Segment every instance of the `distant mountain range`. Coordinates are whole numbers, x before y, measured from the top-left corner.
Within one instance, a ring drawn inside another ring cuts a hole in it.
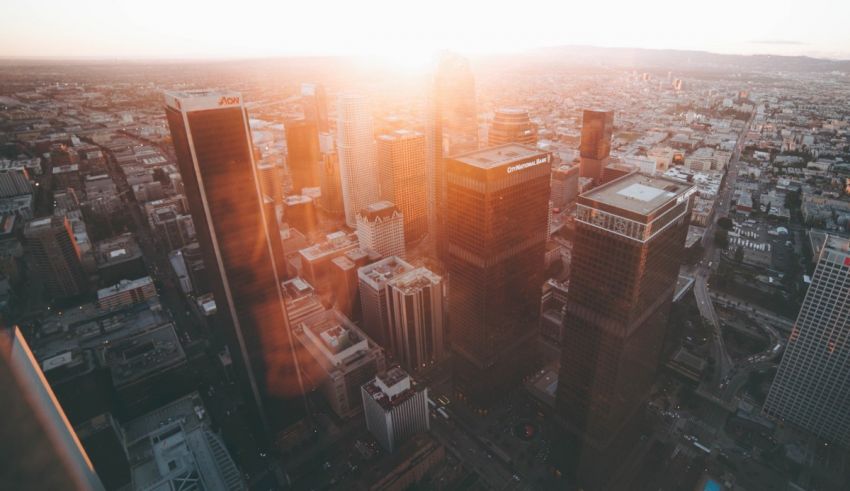
[[[833,60],[800,56],[760,55],[744,55],[722,54],[700,51],[693,51],[662,49],[614,48],[587,46],[558,46],[530,50],[529,56],[557,57],[569,62],[592,65],[613,65],[639,68],[692,69],[712,69],[752,71],[824,72],[836,71],[850,73],[850,60]]]

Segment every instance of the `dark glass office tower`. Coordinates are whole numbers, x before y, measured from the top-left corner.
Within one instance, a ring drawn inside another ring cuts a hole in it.
[[[165,94],[166,113],[189,205],[218,311],[216,324],[229,349],[234,370],[256,413],[259,428],[291,422],[302,416],[301,396],[303,392],[282,297],[271,237],[267,232],[265,211],[260,195],[260,186],[252,155],[248,118],[239,94],[195,91]]]
[[[610,153],[614,122],[614,111],[584,110],[580,144],[580,177],[589,177],[598,183],[601,177],[602,170],[606,165]]]
[[[446,160],[447,179],[446,264],[450,282],[449,299],[449,328],[455,363],[454,371],[456,394],[477,409],[485,409],[526,374],[533,360],[533,342],[536,335],[540,296],[543,279],[549,193],[550,154],[517,144],[509,144],[460,155]]]
[[[316,122],[305,119],[293,119],[285,122],[285,126],[287,149],[287,166],[289,170],[292,182],[292,189],[294,194],[301,194],[304,187],[319,187],[321,183],[320,172],[322,159],[319,148],[319,135]]]
[[[404,217],[404,234],[406,242],[413,242],[422,238],[427,231],[427,192],[425,138],[420,132],[407,130],[398,130],[388,134],[380,135],[377,139],[377,153],[381,198],[397,205]]]
[[[634,173],[596,188],[577,198],[576,231],[564,328],[560,373],[556,396],[556,410],[568,428],[596,448],[605,448],[632,416],[648,394],[658,364],[666,329],[666,321],[677,281],[689,222],[691,196],[696,189],[689,184],[662,177],[652,177]]]
[[[428,110],[428,121],[426,125],[426,160],[428,168],[429,202],[429,231],[438,257],[444,258],[446,240],[445,235],[445,225],[447,208],[445,157],[478,150],[478,131],[474,77],[467,59],[452,53],[444,53],[440,56],[429,91],[427,100]]]

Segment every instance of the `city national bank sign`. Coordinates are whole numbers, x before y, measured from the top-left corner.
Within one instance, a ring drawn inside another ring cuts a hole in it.
[[[514,165],[507,167],[506,172],[509,174],[529,168],[537,166],[549,162],[549,154],[539,157],[534,160]]]

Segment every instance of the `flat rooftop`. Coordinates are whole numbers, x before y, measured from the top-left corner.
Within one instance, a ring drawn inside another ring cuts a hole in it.
[[[632,173],[598,187],[581,195],[581,197],[614,207],[642,215],[648,215],[673,200],[688,193],[694,187],[690,184],[661,176],[653,176],[637,173]]]
[[[548,153],[531,147],[515,143],[506,144],[454,156],[453,160],[484,169],[489,169],[501,166],[518,160]]]

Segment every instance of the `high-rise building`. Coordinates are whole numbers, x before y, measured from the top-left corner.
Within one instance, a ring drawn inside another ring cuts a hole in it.
[[[516,143],[449,157],[446,162],[448,202],[447,229],[447,269],[451,284],[449,299],[451,345],[455,355],[455,387],[459,397],[466,399],[475,407],[485,409],[512,385],[519,382],[533,361],[533,341],[536,335],[547,233],[550,186],[551,155]]]
[[[260,194],[260,184],[253,158],[248,116],[240,94],[231,92],[188,91],[165,93],[166,114],[199,243],[204,255],[206,275],[217,306],[217,321],[222,327],[241,387],[250,397],[249,408],[256,412],[259,429],[269,426],[267,405],[275,405],[276,422],[292,422],[304,413],[300,403],[303,389],[295,355],[292,336],[285,311],[274,247],[280,247],[280,240],[270,235],[266,213]]]
[[[315,123],[319,133],[324,133],[329,131],[329,124],[325,89],[323,85],[314,83],[301,83],[301,100],[305,119]]]
[[[401,367],[392,367],[365,384],[361,387],[364,412],[367,428],[375,437],[384,449],[392,453],[408,438],[417,433],[430,430],[427,387],[419,386]]]
[[[379,186],[371,110],[366,97],[353,94],[340,94],[337,109],[337,146],[339,158],[339,165],[346,222],[349,227],[356,228],[357,224],[356,214],[367,206],[379,200]]]
[[[763,408],[764,413],[788,424],[801,428],[819,437],[846,447],[850,445],[850,355],[850,240],[829,235],[820,251],[818,262],[776,375]]]
[[[34,274],[43,282],[48,294],[55,297],[68,297],[78,295],[87,290],[87,279],[82,265],[80,251],[68,220],[64,217],[53,216],[33,220],[27,223],[24,229],[24,236],[27,249],[31,255]]]
[[[327,213],[334,216],[344,216],[344,206],[342,192],[341,179],[339,165],[339,160],[333,135],[328,133],[321,133],[320,138],[321,165],[320,172],[320,187],[321,191],[320,206]]]
[[[367,206],[358,213],[356,219],[356,228],[360,247],[366,250],[371,251],[385,257],[394,256],[405,257],[405,243],[404,216],[400,209],[390,202],[386,201],[377,201]]]
[[[307,196],[301,195],[290,195],[285,198],[284,203],[284,219],[289,226],[296,229],[300,232],[309,237],[316,232],[318,225],[317,213],[315,209],[314,200]]]
[[[292,183],[292,192],[299,195],[304,187],[315,187],[320,185],[320,179],[319,175],[321,158],[319,150],[319,133],[315,122],[304,119],[292,119],[285,122],[285,126],[287,150],[287,163]]]
[[[560,373],[556,396],[556,409],[568,428],[597,448],[604,448],[635,413],[648,394],[658,365],[666,327],[666,321],[677,281],[689,222],[693,186],[676,180],[633,173],[580,195],[577,201],[576,230],[564,324]]]
[[[348,418],[362,411],[361,386],[385,368],[384,352],[382,348],[376,344],[345,316],[334,310],[327,310],[305,318],[295,328],[295,335],[309,356],[309,360],[305,360],[305,370],[310,384],[321,392],[335,413],[342,418]]]
[[[403,214],[405,240],[410,243],[423,237],[427,231],[428,224],[427,207],[427,178],[425,136],[417,131],[398,130],[392,133],[379,136],[377,140],[377,155],[380,178],[381,198],[396,204]]]
[[[396,333],[392,328],[392,320],[390,312],[390,294],[387,289],[388,282],[398,276],[413,270],[414,266],[395,256],[391,256],[358,269],[359,289],[363,318],[364,329],[371,338],[384,348],[391,351],[395,343],[394,337]]]
[[[590,110],[583,110],[583,116],[580,145],[580,177],[589,177],[598,183],[602,174],[602,170],[606,165],[610,153],[614,122],[614,111]]]
[[[552,169],[551,198],[554,207],[563,208],[576,199],[578,194],[579,166],[565,164]]]
[[[3,417],[0,421],[0,432],[3,436],[5,446],[3,468],[0,472],[3,489],[42,489],[103,490],[104,486],[65,413],[56,398],[27,342],[18,328],[0,330],[0,390],[3,395]]]
[[[394,277],[387,282],[387,297],[392,345],[390,349],[396,359],[412,373],[440,362],[444,358],[445,352],[444,325],[445,316],[444,307],[444,284],[441,277],[424,267],[420,267]]]
[[[429,200],[429,230],[439,257],[443,257],[445,250],[445,229],[447,198],[445,158],[454,155],[478,150],[478,129],[474,77],[468,60],[456,54],[447,52],[440,55],[428,94],[427,109],[426,139],[427,143],[426,154],[428,172]]]
[[[527,109],[509,107],[496,109],[488,133],[488,142],[490,146],[495,146],[510,143],[518,143],[531,146],[537,145],[537,130],[536,125],[531,122]]]

